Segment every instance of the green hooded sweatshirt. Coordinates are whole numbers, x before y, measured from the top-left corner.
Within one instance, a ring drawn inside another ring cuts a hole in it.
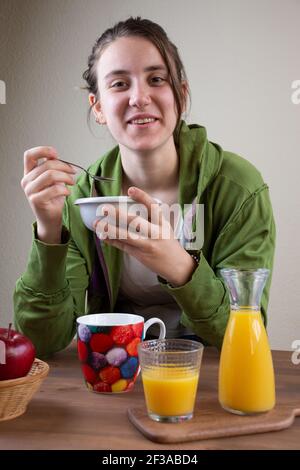
[[[204,205],[204,242],[199,254],[199,262],[190,280],[184,286],[174,287],[158,276],[158,280],[163,288],[172,295],[182,311],[181,323],[191,329],[208,344],[221,347],[230,311],[229,297],[218,270],[226,267],[245,268],[268,268],[272,272],[275,241],[275,227],[268,187],[255,167],[240,156],[223,150],[219,145],[208,141],[205,128],[198,125],[188,125],[183,120],[174,136],[180,162],[179,175],[179,202],[182,207],[195,201]],[[102,243],[102,281],[108,288],[95,290],[86,298],[97,256],[94,234],[86,228],[81,219],[78,206],[74,205],[75,199],[99,194],[103,196],[120,195],[122,186],[122,170],[120,153],[118,145],[89,168],[92,174],[111,176],[116,180],[110,184],[98,182],[94,185],[93,180],[85,174],[79,177],[65,203],[61,244],[49,245],[38,240],[36,234],[36,224],[33,224],[33,241],[26,271],[17,281],[14,293],[14,320],[16,328],[30,338],[36,346],[37,355],[43,357],[65,348],[72,340],[76,331],[76,318],[84,314],[99,312],[113,312],[118,296],[122,266],[122,252],[114,247]],[[262,298],[262,313],[265,325],[271,277],[270,273]]]

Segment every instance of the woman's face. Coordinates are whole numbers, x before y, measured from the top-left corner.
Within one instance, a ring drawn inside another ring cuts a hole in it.
[[[168,81],[168,73],[164,62],[157,48],[149,41],[140,37],[128,37],[118,39],[108,46],[101,55],[97,66],[98,86],[100,97],[100,103],[95,106],[95,110],[101,113],[114,139],[120,144],[133,151],[151,151],[163,146],[172,139],[177,120],[175,101],[172,89]],[[139,119],[148,119],[148,122],[142,123]]]

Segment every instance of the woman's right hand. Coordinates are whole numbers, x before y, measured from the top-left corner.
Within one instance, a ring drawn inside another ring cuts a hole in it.
[[[70,194],[70,190],[64,185],[75,185],[75,175],[76,171],[72,166],[58,160],[58,155],[56,151],[53,147],[40,146],[25,151],[24,156],[24,175],[21,181],[21,187],[22,187],[37,221],[37,235],[40,240],[50,244],[61,243],[62,215],[64,205],[65,197]],[[38,164],[39,159],[46,159],[42,164]]]

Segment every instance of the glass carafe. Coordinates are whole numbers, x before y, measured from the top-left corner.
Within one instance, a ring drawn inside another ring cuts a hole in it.
[[[260,309],[262,292],[269,274],[269,270],[265,269],[248,270],[226,269],[221,269],[220,272],[229,292],[231,309],[222,347],[219,370],[219,400],[222,407],[229,412],[240,414],[251,414],[265,412],[273,408],[275,404],[275,387],[272,357],[269,344]]]

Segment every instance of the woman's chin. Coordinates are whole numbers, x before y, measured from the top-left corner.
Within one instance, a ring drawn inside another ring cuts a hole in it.
[[[128,147],[128,149],[132,152],[133,152],[141,154],[148,154],[154,152],[156,149],[156,147],[150,146],[142,146],[138,147],[134,146],[136,147]]]
[[[128,141],[123,143],[124,146],[130,150],[134,152],[138,152],[141,153],[145,152],[146,153],[154,151],[160,146],[160,144],[153,141],[155,139],[151,139],[150,143],[148,139],[148,142],[144,141],[145,142],[139,141],[141,142],[137,141],[140,139],[135,139],[130,141]]]

